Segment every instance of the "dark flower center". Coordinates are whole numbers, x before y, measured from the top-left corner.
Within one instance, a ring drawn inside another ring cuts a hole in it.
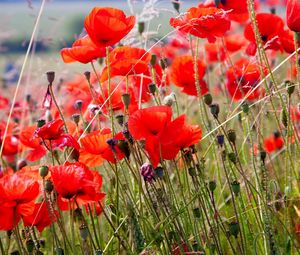
[[[268,37],[266,35],[262,35],[261,38],[263,42],[267,42]]]

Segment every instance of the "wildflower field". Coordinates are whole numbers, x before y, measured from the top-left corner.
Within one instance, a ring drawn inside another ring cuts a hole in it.
[[[63,61],[57,66],[48,55],[43,55],[44,66],[49,67],[46,72],[40,72],[41,62],[33,66],[37,44],[38,33],[51,33],[51,29],[38,31],[49,1],[40,0],[34,26],[25,31],[31,36],[15,79],[8,76],[2,79],[0,98],[0,254],[113,255],[118,254],[157,255],[269,254],[300,255],[300,0],[217,0],[195,1],[173,0],[113,1],[113,7],[96,2],[79,25],[82,30],[71,44],[50,53]],[[6,36],[0,33],[0,42]]]

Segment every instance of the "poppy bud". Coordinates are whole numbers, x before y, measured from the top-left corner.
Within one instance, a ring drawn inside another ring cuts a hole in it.
[[[82,108],[82,104],[83,104],[82,100],[76,100],[75,105],[74,103],[74,108],[78,110],[81,110]]]
[[[192,176],[196,176],[196,172],[194,167],[190,167],[188,170],[189,175]]]
[[[90,82],[90,77],[91,73],[89,71],[85,71],[87,72],[84,72],[84,74],[88,82]]]
[[[126,109],[128,109],[128,107],[130,103],[130,94],[126,93],[125,92],[122,96],[122,101]]]
[[[34,245],[34,241],[31,239],[30,239],[26,241],[26,245],[27,251],[31,254],[33,251],[35,246]]]
[[[229,223],[229,233],[235,237],[236,239],[239,233],[239,226],[237,222],[233,222]]]
[[[246,114],[248,114],[250,109],[248,104],[247,103],[243,103],[242,106],[242,111]]]
[[[300,43],[300,32],[296,32],[295,35],[296,35],[296,39],[297,43]]]
[[[29,103],[30,103],[31,99],[31,95],[29,94],[27,94],[26,97],[26,102]]]
[[[119,114],[119,115],[116,116],[117,121],[120,126],[123,126],[124,122],[124,115]]]
[[[49,193],[51,193],[52,192],[54,188],[53,184],[51,180],[46,180],[44,186],[45,191]]]
[[[210,181],[208,184],[209,189],[211,192],[215,192],[214,191],[216,188],[216,181],[212,180],[214,181]]]
[[[231,129],[231,131],[230,129],[227,133],[228,139],[231,143],[235,144],[236,138],[236,132],[235,131]]]
[[[266,156],[266,154],[267,156],[266,151],[260,151],[260,158],[263,163],[265,162]]]
[[[228,153],[228,157],[230,161],[234,164],[238,163],[237,162],[237,160],[236,156],[234,152],[230,152],[232,153]]]
[[[219,134],[218,136],[217,134],[217,141],[221,148],[223,146],[224,142],[224,135],[223,134]]]
[[[196,207],[198,208],[194,208],[193,210],[193,214],[195,218],[200,218],[201,216],[200,208]]]
[[[276,14],[276,8],[275,7],[271,7],[270,10],[271,15],[272,14]]]
[[[144,31],[145,27],[145,23],[143,22],[138,22],[138,31],[141,35]]]
[[[154,67],[156,63],[157,60],[157,56],[154,54],[151,55],[150,63],[152,67]]]
[[[81,235],[82,240],[86,241],[86,240],[88,237],[89,233],[88,228],[85,224],[81,224],[79,228],[80,232],[80,237]]]
[[[45,125],[46,123],[47,122],[43,119],[39,119],[37,122],[37,127],[39,128]]]
[[[64,250],[60,247],[58,247],[54,250],[56,251],[56,255],[64,255]]]
[[[211,104],[210,107],[211,114],[216,118],[218,118],[218,115],[220,111],[219,104]]]
[[[167,59],[163,58],[161,59],[160,60],[160,65],[163,70],[167,68]]]
[[[151,182],[156,179],[155,178],[153,166],[149,163],[145,163],[141,166],[140,170],[141,174],[143,177],[145,182]]]
[[[179,13],[180,13],[180,5],[179,0],[173,0],[172,3],[175,10]]]
[[[45,74],[47,75],[47,79],[49,84],[52,85],[53,82],[55,78],[55,72],[53,71],[49,71]]]
[[[204,95],[204,101],[206,105],[210,106],[212,103],[213,99],[211,94],[209,93],[208,93]]]
[[[151,94],[154,95],[156,91],[156,86],[153,82],[152,84],[148,85],[148,89]]]
[[[295,88],[295,84],[291,81],[289,80],[285,80],[284,82],[284,86],[286,87],[288,95],[291,96],[294,92]]]
[[[27,161],[23,159],[19,159],[21,160],[18,160],[17,165],[17,170],[19,170],[26,166],[27,166]]]
[[[48,175],[49,171],[49,170],[48,166],[41,166],[39,169],[39,175],[43,178],[44,178]]]
[[[159,167],[155,168],[154,172],[155,170],[155,175],[160,178],[163,178],[164,174],[164,169],[162,167]]]
[[[240,192],[240,183],[237,181],[233,181],[231,184],[232,190],[235,195],[236,195],[237,197]]]
[[[99,249],[95,250],[95,255],[103,255],[103,251]]]
[[[285,109],[283,109],[281,113],[281,118],[282,124],[285,125],[283,126],[287,128],[288,124],[288,119],[287,114]]]
[[[72,115],[72,119],[77,126],[80,120],[80,114],[75,113],[75,114]]]

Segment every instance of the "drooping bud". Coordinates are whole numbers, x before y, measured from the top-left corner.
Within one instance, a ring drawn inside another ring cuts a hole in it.
[[[90,83],[90,79],[91,73],[89,71],[85,71],[87,72],[84,72],[85,77],[88,82]]]
[[[218,118],[218,115],[220,111],[219,104],[211,104],[210,107],[211,114],[216,118]]]
[[[123,126],[124,122],[124,115],[120,114],[116,116],[116,119],[119,125],[122,126]]]
[[[53,85],[52,84],[55,78],[55,72],[53,71],[49,71],[46,73],[47,77],[47,78],[49,85]]]
[[[240,183],[239,182],[235,180],[235,181],[232,182],[231,185],[233,193],[234,193],[237,197],[240,192]]]
[[[239,233],[240,232],[238,223],[236,222],[232,222],[230,223],[229,224],[229,233],[235,237],[236,239]]]
[[[152,67],[154,67],[156,63],[157,60],[157,56],[154,54],[151,55],[150,63]]]
[[[44,186],[45,191],[49,193],[51,193],[52,192],[54,188],[53,184],[51,180],[46,180]]]
[[[155,84],[153,83],[149,85],[148,84],[148,89],[151,94],[154,95],[155,95],[156,89],[157,89]]]
[[[213,192],[214,192],[214,191],[216,188],[216,182],[214,179],[213,181],[209,181],[208,186],[210,191]]]
[[[76,125],[78,125],[80,120],[80,114],[75,113],[75,114],[72,115],[72,119]]]
[[[179,13],[180,13],[180,4],[179,0],[173,0],[172,3],[175,10]]]
[[[236,140],[236,132],[235,131],[231,129],[231,131],[230,129],[227,133],[228,139],[231,143],[235,144]]]
[[[153,167],[150,163],[145,163],[141,166],[140,170],[141,174],[143,177],[145,182],[153,182],[151,181],[155,180],[155,175]]]
[[[40,166],[39,169],[39,175],[43,178],[44,178],[48,175],[49,171],[49,170],[48,166]]]
[[[209,93],[208,93],[204,95],[204,101],[206,105],[210,106],[212,104],[213,100],[212,95]]]
[[[217,134],[217,142],[220,146],[221,148],[223,146],[224,142],[224,135],[223,134],[219,134],[218,136]]]
[[[37,128],[39,128],[45,125],[46,123],[45,119],[39,119],[37,122]]]
[[[88,237],[89,233],[88,228],[85,224],[81,224],[79,228],[80,232],[80,237],[81,235],[82,240],[86,241]]]

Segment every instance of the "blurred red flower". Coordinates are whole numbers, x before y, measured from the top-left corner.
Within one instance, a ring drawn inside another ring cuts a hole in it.
[[[103,47],[99,47],[94,44],[88,36],[85,36],[85,37],[77,39],[73,44],[71,48],[63,48],[61,51],[61,56],[64,62],[67,63],[75,62],[77,61],[85,64],[90,62],[98,58],[105,57],[106,55],[106,49]]]
[[[266,13],[260,13],[256,15],[256,18],[261,39],[264,45],[265,49],[281,50],[282,48],[279,36],[283,32],[284,28],[284,23],[281,17],[274,14]],[[250,42],[246,51],[250,55],[255,55],[257,47],[255,36],[251,22],[245,26],[244,34],[245,38]]]
[[[300,32],[300,2],[297,0],[289,0],[287,1],[286,12],[287,25],[292,31],[296,32]]]
[[[182,92],[187,94],[190,95],[197,96],[197,92],[196,87],[194,73],[194,65],[192,56],[191,56],[185,55],[187,56],[180,56],[175,58],[170,68],[170,77],[173,82],[176,86],[180,87]],[[201,94],[203,95],[207,93],[208,91],[205,81],[203,79],[204,76],[206,71],[206,67],[204,63],[199,59],[197,64],[198,66],[198,76],[200,84],[201,90]]]
[[[191,34],[197,37],[203,38],[207,38],[210,43],[215,42],[216,37],[222,37],[230,28],[230,21],[226,13],[223,9],[219,9],[214,7],[198,7],[193,7],[188,10],[185,16],[177,18],[170,18],[170,25],[182,32]]]
[[[227,81],[226,87],[229,94],[234,100],[239,100],[245,97],[248,100],[253,100],[259,98],[263,94],[264,90],[261,86],[256,88],[256,86],[260,80],[260,69],[259,65],[254,63],[250,63],[248,59],[240,59],[233,66],[228,69],[226,73]],[[267,73],[267,69],[263,68],[265,76]]]
[[[0,230],[12,230],[18,223],[22,215],[23,216],[27,216],[31,215],[34,211],[34,201],[39,194],[40,191],[38,182],[34,179],[20,173],[16,173],[11,175],[6,175],[1,178],[0,179]]]
[[[91,39],[97,46],[102,47],[112,46],[118,42],[124,37],[131,31],[135,24],[135,16],[130,16],[126,17],[125,13],[121,10],[113,8],[107,7],[95,7],[85,19],[84,26],[88,34]]]
[[[275,133],[265,139],[264,140],[264,149],[265,149],[267,153],[271,153],[282,148],[284,144],[284,141],[282,137],[281,137],[279,132],[275,132]]]

